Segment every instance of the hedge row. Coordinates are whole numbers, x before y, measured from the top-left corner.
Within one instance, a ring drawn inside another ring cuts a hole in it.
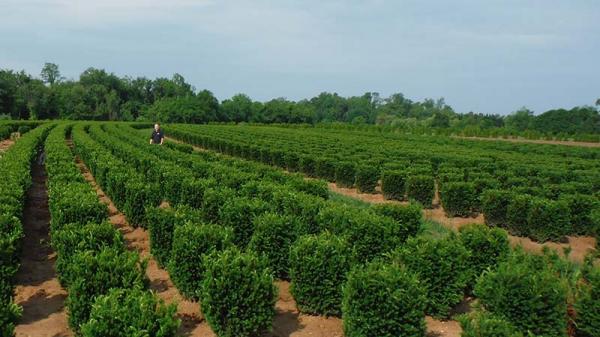
[[[37,129],[21,138],[5,153],[0,156],[0,172],[2,172],[2,179],[0,179],[0,336],[12,336],[15,324],[21,313],[21,308],[12,302],[14,281],[14,276],[18,270],[21,247],[21,241],[23,236],[22,215],[27,190],[31,185],[30,165],[37,155],[39,146],[52,126],[48,125]]]

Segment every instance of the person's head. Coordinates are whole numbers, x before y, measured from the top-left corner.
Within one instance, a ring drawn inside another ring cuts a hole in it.
[[[157,122],[154,126],[155,131],[159,131],[160,130],[160,126]]]

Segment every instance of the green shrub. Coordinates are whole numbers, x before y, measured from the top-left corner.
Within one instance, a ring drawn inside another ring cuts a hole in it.
[[[300,168],[300,164],[299,162],[300,160],[297,154],[291,152],[287,152],[284,156],[285,166],[289,172],[295,172],[299,170]]]
[[[577,336],[580,337],[592,337],[600,335],[600,269],[594,267],[589,274],[586,281],[581,283],[579,293],[575,304]]]
[[[414,175],[408,177],[406,183],[407,195],[409,199],[414,200],[422,204],[426,209],[431,207],[435,191],[434,180],[432,176],[424,175]]]
[[[182,181],[180,192],[180,195],[178,199],[180,204],[187,205],[196,208],[201,208],[203,203],[204,194],[207,189],[212,188],[216,186],[216,181],[213,179],[195,179],[187,179]]]
[[[299,164],[299,170],[303,173],[310,177],[316,177],[315,164],[315,160],[312,156],[304,155],[300,157]]]
[[[363,267],[356,268],[349,273],[343,291],[343,306],[342,304],[344,333],[347,337],[361,337],[374,336],[385,337],[408,336],[425,336],[425,292],[415,274],[408,271],[405,267],[392,264],[371,263]]]
[[[389,204],[376,204],[372,206],[373,210],[378,214],[392,218],[401,226],[401,234],[403,238],[407,238],[410,236],[414,236],[420,231],[423,220],[422,208],[417,204],[411,203],[407,205]]]
[[[461,337],[523,337],[523,334],[516,329],[512,324],[503,319],[490,314],[486,312],[475,312],[471,314],[460,315],[458,318],[463,331]]]
[[[220,210],[230,199],[234,199],[235,195],[234,190],[227,188],[216,188],[210,188],[205,190],[203,198],[202,208],[204,215],[205,221],[213,223],[219,223],[220,217]]]
[[[52,232],[52,246],[57,253],[57,257],[55,267],[60,281],[63,286],[67,287],[74,278],[76,276],[70,267],[72,265],[71,261],[74,254],[84,251],[99,252],[108,247],[112,248],[116,250],[124,251],[124,241],[120,232],[115,229],[113,225],[107,222],[99,224],[89,224],[85,225],[75,224],[70,224],[64,225],[62,230]]]
[[[92,306],[89,321],[81,326],[81,335],[85,337],[99,337],[110,336],[114,337],[145,336],[159,336],[164,337],[175,336],[181,322],[175,317],[177,309],[175,304],[167,305],[150,291],[137,288],[129,289],[122,289],[116,288],[110,290],[107,295],[98,296]]]
[[[274,192],[273,203],[276,207],[277,211],[296,218],[299,224],[298,230],[300,235],[307,234],[317,234],[322,230],[317,221],[318,214],[320,210],[325,204],[324,200],[318,197],[304,193],[296,193],[285,190]]]
[[[470,273],[468,265],[469,252],[454,235],[449,235],[441,239],[434,240],[422,237],[414,238],[409,238],[405,244],[391,254],[393,261],[404,264],[411,270],[417,273],[420,280],[424,286],[427,294],[426,305],[426,313],[435,317],[448,317],[449,311],[463,299],[463,295]]]
[[[528,236],[535,240],[542,242],[549,240],[555,241],[559,241],[563,239],[565,235],[569,234],[571,226],[569,205],[564,201],[554,201],[536,198],[531,201],[530,207],[527,216]]]
[[[246,247],[250,240],[254,231],[254,219],[258,216],[270,210],[271,206],[261,199],[255,198],[251,199],[243,197],[229,199],[223,204],[219,214],[220,222],[221,225],[232,227],[234,233],[233,242],[241,248]]]
[[[145,218],[145,210],[146,206],[152,207],[154,206],[158,206],[162,200],[159,197],[158,186],[154,184],[147,184],[146,182],[138,181],[128,181],[125,185],[125,196],[126,200],[122,208],[123,213],[126,215],[130,223],[135,226],[143,226]]]
[[[316,196],[326,199],[329,197],[329,190],[328,186],[326,182],[322,180],[306,180],[302,177],[298,177],[297,179],[287,179],[286,185],[299,192],[302,192]]]
[[[406,180],[407,178],[405,173],[401,171],[393,171],[387,170],[382,172],[382,191],[385,199],[401,200],[399,201],[405,200],[406,188]]]
[[[268,265],[274,273],[275,276],[281,279],[287,279],[289,272],[289,251],[291,246],[298,237],[298,222],[290,216],[284,216],[273,213],[267,213],[255,218],[254,224],[255,230],[249,245],[249,249],[266,258]]]
[[[217,225],[207,224],[195,224],[189,223],[176,227],[174,232],[170,259],[168,265],[168,271],[173,282],[184,297],[191,299],[198,300],[203,274],[205,270],[203,256],[216,251],[220,251],[228,248],[232,246],[233,233],[231,229]]]
[[[108,217],[108,210],[106,204],[100,202],[97,195],[90,187],[88,183],[71,183],[69,184],[52,184],[49,188],[49,208],[51,215],[51,230],[59,230],[64,225],[70,223],[86,223],[90,222],[99,223]]]
[[[86,251],[75,254],[69,267],[74,277],[68,288],[68,296],[65,302],[69,312],[69,324],[72,329],[79,331],[80,326],[88,321],[92,304],[97,297],[108,293],[111,288],[129,288],[137,286],[144,287],[147,283],[145,272],[146,266],[144,262],[140,262],[139,254],[131,252],[124,252],[118,249],[110,248],[105,248],[98,253],[90,251]]]
[[[508,224],[507,228],[511,234],[521,236],[528,236],[527,219],[531,205],[531,196],[522,194],[513,194],[507,208],[507,220]]]
[[[0,294],[0,337],[10,337],[14,336],[14,331],[15,325],[18,321],[22,314],[22,308],[16,304],[12,302],[10,298],[8,299],[3,299]],[[11,294],[12,292],[12,285],[11,287]]]
[[[335,181],[338,186],[343,187],[351,187],[354,185],[356,174],[356,169],[355,165],[351,162],[342,162],[344,161],[335,163]]]
[[[521,331],[530,333],[536,336],[561,337],[567,337],[567,285],[551,269],[542,267],[539,263],[530,263],[527,257],[519,256],[526,253],[517,252],[512,254],[507,261],[501,263],[496,270],[491,270],[484,273],[477,282],[474,293],[478,297],[483,308],[490,313],[503,317]]]
[[[472,215],[477,203],[477,196],[475,192],[475,187],[473,183],[463,182],[449,182],[444,184],[440,193],[440,198],[444,209],[447,215],[451,217],[457,216],[466,217]]]
[[[317,158],[315,164],[315,172],[316,176],[329,181],[335,181],[335,165],[336,161],[331,158],[323,157],[321,158]]]
[[[508,207],[512,197],[512,192],[500,190],[486,190],[481,197],[481,211],[483,212],[486,224],[493,226],[501,226],[506,227],[508,221],[507,216]]]
[[[595,225],[592,216],[593,211],[600,208],[600,202],[596,197],[582,194],[574,194],[570,195],[562,196],[561,200],[563,200],[568,204],[571,216],[571,221],[572,227],[568,234],[593,235]]]
[[[379,169],[373,166],[361,165],[356,170],[356,186],[360,193],[374,193],[379,181]]]
[[[510,247],[507,233],[503,229],[497,228],[490,228],[482,224],[470,224],[459,229],[459,238],[462,243],[470,253],[467,263],[471,271],[471,274],[468,283],[469,287],[473,287],[477,278],[487,269],[493,269],[502,261],[506,259],[510,251]]]
[[[350,260],[350,251],[345,240],[329,233],[325,233],[317,236],[302,236],[295,242],[290,251],[290,264],[291,292],[300,311],[313,314],[336,315],[341,315],[342,288],[351,265]]]
[[[250,253],[242,253],[236,249],[231,249],[220,253],[207,256],[204,262],[206,269],[202,287],[202,311],[208,323],[218,337],[233,337],[258,336],[261,332],[270,329],[275,313],[275,304],[277,297],[277,289],[273,283],[273,277],[265,261]]]
[[[175,214],[172,210],[155,207],[146,208],[146,222],[149,229],[150,245],[152,255],[160,266],[163,267],[167,264],[171,254],[171,249],[175,225],[177,221]]]

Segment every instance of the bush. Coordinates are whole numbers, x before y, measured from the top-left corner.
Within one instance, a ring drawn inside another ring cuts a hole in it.
[[[461,337],[487,337],[491,336],[496,337],[523,337],[523,334],[516,329],[512,324],[503,319],[485,312],[476,312],[466,315],[462,315],[458,317],[461,327],[463,331]]]
[[[364,193],[374,193],[379,181],[379,168],[372,166],[362,165],[357,168],[356,173],[356,185],[359,192]]]
[[[198,300],[203,274],[205,270],[204,261],[204,255],[232,247],[233,232],[228,228],[210,224],[205,224],[201,225],[189,223],[175,228],[170,259],[168,265],[168,270],[172,280],[183,296],[190,299]]]
[[[351,187],[354,185],[356,174],[356,169],[355,165],[351,162],[337,162],[335,165],[335,181],[338,186],[343,187]]]
[[[277,289],[273,283],[273,277],[265,261],[250,253],[242,253],[236,249],[231,249],[218,254],[207,256],[204,262],[206,269],[202,286],[202,311],[208,323],[214,332],[220,337],[233,337],[256,336],[265,330],[270,329],[275,312],[275,304],[277,297]]]
[[[125,196],[126,200],[123,206],[122,211],[127,217],[130,223],[135,226],[143,226],[145,218],[145,210],[146,206],[152,207],[154,206],[158,206],[162,200],[159,197],[159,189],[157,185],[139,181],[128,181],[125,185]]]
[[[483,308],[490,313],[503,317],[520,331],[529,332],[536,336],[563,337],[567,336],[567,286],[551,269],[541,267],[539,263],[530,263],[528,258],[521,252],[512,253],[507,261],[501,263],[496,270],[485,272],[477,282],[474,293],[478,297]]]
[[[542,242],[549,240],[555,241],[559,241],[563,239],[565,235],[569,234],[571,226],[570,219],[570,212],[568,204],[564,201],[554,201],[543,199],[532,199],[527,216],[528,234],[532,239]]]
[[[268,265],[274,273],[275,276],[281,279],[287,279],[289,272],[289,251],[291,246],[298,237],[298,230],[299,224],[295,219],[289,216],[284,216],[273,213],[266,213],[256,218],[254,222],[255,231],[249,244],[249,249],[266,258]]]
[[[11,301],[11,299],[3,299],[1,294],[0,297],[0,337],[10,337],[14,336],[15,321],[17,323],[22,314],[22,308]]]
[[[373,210],[378,214],[392,218],[396,221],[401,228],[400,230],[403,238],[407,238],[410,236],[414,236],[420,231],[423,220],[422,208],[417,204],[411,203],[407,205],[389,204],[376,204],[372,206]]]
[[[336,315],[341,315],[342,287],[346,279],[346,275],[350,268],[350,251],[345,240],[329,233],[325,233],[317,236],[302,236],[295,242],[290,251],[290,264],[291,292],[300,311],[313,314]]]
[[[600,203],[596,197],[580,194],[565,195],[560,199],[565,201],[569,207],[572,227],[567,234],[594,235],[594,229],[595,225],[591,214],[597,209],[600,208]]]
[[[577,336],[580,337],[592,337],[600,335],[600,269],[594,268],[589,274],[585,283],[582,283],[575,305]]]
[[[484,215],[486,224],[493,226],[507,226],[507,216],[508,206],[511,200],[512,192],[500,190],[486,190],[481,197],[481,209]]]
[[[318,158],[315,163],[315,174],[319,177],[328,181],[335,181],[335,165],[336,161],[331,158],[322,157],[324,158]]]
[[[74,277],[68,288],[68,296],[66,300],[66,305],[69,311],[69,324],[73,330],[78,331],[81,325],[88,321],[92,303],[97,297],[108,293],[111,288],[129,288],[137,286],[144,287],[148,283],[145,274],[146,264],[140,261],[138,253],[126,252],[112,248],[105,248],[98,253],[87,251],[75,254],[69,267]]]
[[[315,159],[311,156],[305,155],[300,157],[299,164],[299,170],[303,173],[310,177],[316,177],[315,164]]]
[[[422,237],[414,238],[409,238],[405,245],[396,250],[391,256],[393,261],[404,264],[411,270],[417,273],[425,288],[427,295],[426,302],[426,313],[433,316],[442,318],[447,317],[451,309],[463,299],[463,295],[470,273],[468,266],[469,252],[454,235],[449,235],[441,239],[434,240]]]
[[[201,208],[203,203],[204,195],[205,191],[208,189],[216,186],[216,181],[213,179],[187,179],[182,182],[180,192],[179,200],[179,204],[188,205],[195,208]]]
[[[175,317],[177,309],[175,303],[167,306],[151,292],[137,288],[129,289],[122,289],[116,288],[110,290],[107,295],[99,296],[95,301],[92,307],[89,321],[81,326],[81,335],[85,337],[99,337],[110,336],[114,337],[143,336],[159,336],[164,337],[175,336],[181,322]]]
[[[429,208],[431,207],[435,191],[435,187],[434,180],[432,176],[424,175],[414,175],[407,178],[406,186],[408,198],[416,201],[422,204],[424,207]]]
[[[227,188],[216,188],[209,188],[205,190],[203,197],[202,209],[203,211],[205,221],[213,223],[219,223],[220,217],[220,210],[230,199],[234,199],[235,195],[234,190]]]
[[[108,217],[108,210],[106,204],[100,202],[96,193],[92,191],[88,183],[71,183],[69,184],[52,184],[49,188],[49,208],[51,215],[51,230],[59,230],[64,225],[70,223],[86,223],[90,222],[99,223]]]
[[[479,224],[470,224],[459,229],[459,238],[462,243],[470,253],[467,264],[471,270],[471,274],[468,283],[469,287],[473,287],[477,278],[487,269],[494,269],[498,264],[506,259],[510,251],[510,247],[507,233],[503,229],[497,228],[490,228],[485,225]]]
[[[150,245],[152,254],[159,266],[163,267],[167,264],[171,254],[171,249],[176,219],[175,213],[171,210],[157,207],[146,208],[146,222],[149,229]]]
[[[321,198],[304,193],[296,193],[283,190],[274,193],[273,199],[273,203],[276,207],[277,211],[296,218],[299,223],[298,232],[300,235],[309,234],[317,234],[322,230],[317,221],[318,213],[325,203]]]
[[[219,224],[231,227],[234,233],[233,242],[241,248],[246,247],[250,240],[254,231],[254,219],[258,216],[270,210],[271,206],[264,201],[256,198],[251,199],[243,197],[228,199],[222,206],[219,216],[221,220]]]
[[[473,183],[463,182],[449,182],[444,184],[440,193],[441,202],[447,215],[451,217],[457,216],[466,217],[471,215],[475,208],[477,203],[477,196],[475,192],[475,187]]]
[[[382,172],[382,189],[383,195],[385,199],[405,200],[406,188],[406,174],[401,171],[393,171],[387,170]]]
[[[410,336],[425,336],[425,292],[415,274],[408,271],[405,267],[391,264],[372,263],[363,267],[354,269],[349,274],[343,292],[343,323],[345,336],[352,337],[378,336],[383,337]]]
[[[285,166],[289,172],[295,172],[299,170],[300,168],[299,158],[297,154],[290,152],[286,152],[284,156]]]
[[[527,223],[527,218],[531,202],[531,196],[522,194],[513,194],[507,208],[507,220],[508,224],[507,228],[511,234],[521,236],[525,236],[528,234]]]

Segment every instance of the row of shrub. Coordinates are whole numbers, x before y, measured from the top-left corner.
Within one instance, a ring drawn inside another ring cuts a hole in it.
[[[86,182],[75,163],[72,152],[67,145],[65,137],[70,133],[71,126],[64,124],[56,127],[49,135],[45,144],[46,159],[45,163],[48,174],[48,191],[51,220],[50,228],[52,246],[57,253],[56,269],[61,283],[68,291],[66,306],[68,310],[68,321],[71,329],[79,335],[90,337],[143,335],[150,336],[174,336],[180,323],[175,317],[176,305],[167,306],[154,294],[148,289],[148,282],[145,274],[146,262],[141,260],[138,254],[126,250],[122,236],[119,231],[106,221],[108,214],[107,206],[99,201],[98,197],[90,184]]]
[[[4,337],[13,336],[14,327],[21,314],[21,308],[12,302],[13,295],[14,277],[19,267],[19,258],[21,250],[21,243],[24,233],[22,223],[22,215],[27,191],[31,184],[31,164],[35,159],[38,152],[38,148],[52,126],[48,125],[37,129],[20,139],[6,152],[0,155],[0,171],[2,175],[0,182],[0,336]]]

